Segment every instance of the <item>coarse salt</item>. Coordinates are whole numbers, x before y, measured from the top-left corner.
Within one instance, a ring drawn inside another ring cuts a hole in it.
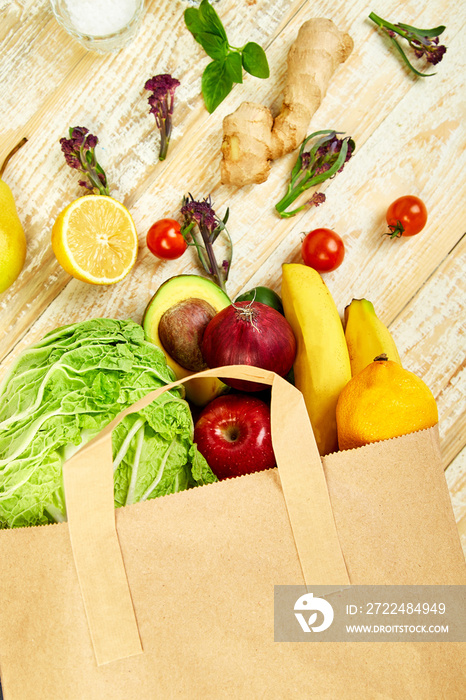
[[[125,27],[132,19],[141,5],[141,0],[66,0],[66,6],[71,22],[76,30],[82,34],[94,36],[105,36],[116,33]]]

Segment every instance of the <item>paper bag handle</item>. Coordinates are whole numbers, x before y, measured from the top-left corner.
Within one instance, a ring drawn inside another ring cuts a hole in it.
[[[70,539],[96,659],[98,665],[141,653],[142,649],[115,523],[112,444],[111,432],[127,414],[140,411],[164,392],[196,377],[221,377],[255,381],[271,385],[271,422],[273,446],[290,522],[305,584],[349,585],[349,579],[339,542],[322,465],[302,394],[288,382],[274,373],[254,367],[239,365],[206,370],[169,384],[151,392],[121,413],[95,437],[63,465],[63,474]]]

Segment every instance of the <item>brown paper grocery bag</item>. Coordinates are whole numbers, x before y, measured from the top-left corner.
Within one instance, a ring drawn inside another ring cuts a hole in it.
[[[464,584],[465,566],[439,456],[436,428],[325,458],[322,468],[300,392],[275,375],[253,368],[223,368],[214,373],[272,383],[272,430],[278,468],[113,510],[110,426],[63,467],[69,523],[0,532],[1,577],[0,670],[6,700],[50,699],[81,700],[176,698],[432,698],[462,698],[466,687],[463,645],[448,643],[286,643],[273,643],[273,584],[375,583],[382,584]],[[155,392],[136,404],[134,410],[154,398]]]

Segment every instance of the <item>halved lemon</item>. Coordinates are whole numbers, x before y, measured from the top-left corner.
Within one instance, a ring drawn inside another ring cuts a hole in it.
[[[136,260],[138,248],[137,232],[132,217],[124,205],[109,196],[97,195],[88,195],[76,199],[59,214],[52,230],[52,247],[59,263],[70,275],[82,281],[98,285],[108,285],[118,282],[128,274]]]

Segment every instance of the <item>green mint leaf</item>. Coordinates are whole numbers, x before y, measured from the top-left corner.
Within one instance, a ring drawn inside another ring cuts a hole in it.
[[[228,45],[227,41],[218,35],[207,32],[202,32],[193,36],[199,44],[203,47],[208,56],[217,61],[222,61],[226,58],[228,50]]]
[[[242,64],[242,59],[240,54],[236,52],[230,52],[226,58],[225,63],[227,73],[230,77],[233,82],[238,83],[243,83]]]
[[[202,93],[206,107],[209,113],[213,113],[218,106],[230,92],[233,86],[233,82],[226,69],[226,61],[221,62],[217,61],[213,61],[206,66],[202,78]]]
[[[189,8],[185,10],[184,15],[185,23],[188,29],[196,38],[196,34],[208,31],[209,28],[200,15],[199,10],[195,8]]]
[[[221,37],[225,40],[227,40],[226,32],[220,19],[216,12],[207,0],[202,0],[198,10],[200,18],[204,24],[206,28],[204,31],[208,31]]]
[[[256,42],[250,42],[245,45],[242,54],[242,63],[245,70],[253,76],[264,79],[268,78],[270,74],[269,67],[266,55],[263,49]]]

